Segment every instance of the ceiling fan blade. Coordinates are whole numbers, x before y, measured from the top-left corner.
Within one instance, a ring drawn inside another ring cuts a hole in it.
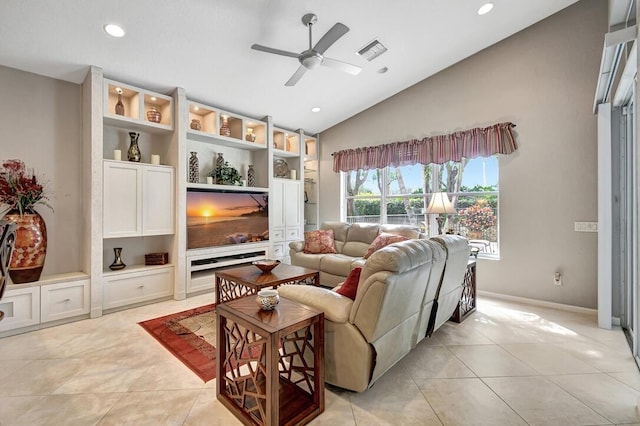
[[[278,49],[268,47],[256,44],[253,44],[251,47],[252,49],[269,53],[296,58],[300,57],[298,53],[290,52]]]
[[[294,86],[306,72],[307,68],[301,65],[288,81],[285,84],[285,86]]]
[[[359,74],[362,70],[362,68],[358,66],[341,61],[334,59],[324,57],[321,65],[325,66],[339,70],[350,74],[355,75]]]
[[[336,23],[316,44],[313,49],[314,50],[323,55],[328,48],[349,31],[348,27],[341,23]]]

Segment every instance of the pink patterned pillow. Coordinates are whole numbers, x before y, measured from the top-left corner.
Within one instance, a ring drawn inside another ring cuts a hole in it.
[[[337,253],[334,244],[334,229],[329,229],[327,230],[321,230],[304,232],[305,245],[303,249],[304,253],[318,254],[325,253]]]
[[[408,240],[408,238],[401,235],[398,235],[386,233],[380,233],[371,244],[368,249],[367,253],[365,254],[364,259],[368,259],[374,252],[390,244],[397,242]]]

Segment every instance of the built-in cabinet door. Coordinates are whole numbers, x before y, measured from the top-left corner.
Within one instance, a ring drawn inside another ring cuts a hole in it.
[[[104,161],[103,230],[104,238],[112,238],[138,236],[142,235],[142,201],[141,192],[142,188],[141,181],[141,167],[137,164],[115,161]]]
[[[274,180],[273,189],[270,196],[271,198],[269,205],[271,220],[271,224],[272,228],[285,228],[285,207],[284,200],[285,202],[284,182],[280,180]]]
[[[173,168],[163,167],[164,168],[144,166],[143,171],[143,185],[142,194],[143,200],[142,207],[143,217],[142,222],[143,230],[142,228],[143,235],[155,235],[174,234],[175,215],[173,183],[174,179],[174,173]]]
[[[297,227],[301,226],[301,212],[302,206],[300,194],[300,183],[297,181],[283,181],[285,221],[286,228]]]

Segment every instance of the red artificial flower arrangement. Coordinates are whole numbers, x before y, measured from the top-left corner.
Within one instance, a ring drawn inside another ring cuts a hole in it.
[[[15,159],[4,161],[0,170],[0,204],[4,204],[10,210],[17,210],[21,215],[33,211],[33,207],[37,204],[42,204],[52,209],[51,205],[48,203],[49,199],[42,184],[38,182],[36,175],[31,171],[27,172],[24,162]]]

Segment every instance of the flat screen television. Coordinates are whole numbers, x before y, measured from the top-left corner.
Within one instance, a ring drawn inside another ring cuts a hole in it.
[[[194,188],[188,188],[186,209],[187,215],[187,249],[204,248],[268,240],[269,236],[268,201],[268,192],[240,192]]]

